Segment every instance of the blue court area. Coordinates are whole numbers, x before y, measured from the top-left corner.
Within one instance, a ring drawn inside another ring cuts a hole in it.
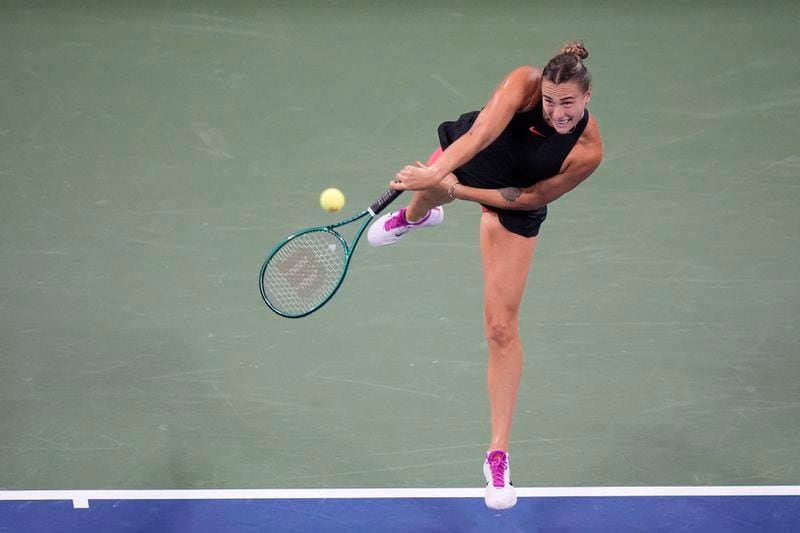
[[[354,532],[367,531],[398,532],[616,532],[790,533],[800,530],[800,487],[755,487],[749,495],[747,488],[718,487],[698,491],[662,488],[573,490],[520,489],[521,494],[532,494],[521,498],[515,508],[501,512],[487,510],[478,491],[471,489],[438,489],[395,491],[152,491],[126,492],[120,491],[66,494],[42,492],[0,494],[0,531],[17,532],[102,533],[165,532],[176,533],[257,532]]]

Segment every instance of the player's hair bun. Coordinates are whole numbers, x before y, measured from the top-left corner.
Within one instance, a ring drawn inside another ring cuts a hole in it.
[[[587,58],[589,54],[582,41],[571,41],[562,46],[561,53],[563,54],[576,56],[578,58],[582,60]]]
[[[591,77],[587,68],[582,60],[588,57],[588,52],[581,41],[572,41],[565,44],[562,48],[559,54],[552,58],[545,66],[542,72],[542,77],[547,80],[555,84],[559,84],[573,81],[577,83],[585,93],[591,86]]]

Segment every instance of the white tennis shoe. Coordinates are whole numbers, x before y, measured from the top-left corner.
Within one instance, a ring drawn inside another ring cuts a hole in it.
[[[517,501],[517,497],[511,479],[508,454],[501,450],[493,450],[487,453],[483,468],[486,484],[485,502],[486,506],[492,509],[499,510],[509,509],[515,505]]]
[[[438,225],[442,223],[444,219],[443,207],[439,206],[432,209],[420,220],[412,223],[407,221],[405,216],[406,208],[382,216],[375,221],[369,229],[367,237],[369,242],[372,246],[384,246],[393,244],[403,238],[406,234],[415,229],[425,227],[430,227]]]

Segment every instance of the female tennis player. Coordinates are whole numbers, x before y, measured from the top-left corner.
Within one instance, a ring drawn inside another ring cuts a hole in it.
[[[516,502],[516,495],[511,481],[508,450],[513,414],[523,366],[523,355],[519,332],[519,310],[541,225],[547,215],[547,205],[574,188],[591,175],[600,164],[603,156],[602,140],[595,119],[585,110],[592,93],[590,74],[583,62],[589,53],[581,42],[570,42],[541,70],[531,66],[522,66],[512,71],[502,80],[481,111],[466,113],[455,121],[441,124],[438,130],[440,145],[425,164],[404,167],[390,184],[392,189],[416,191],[407,207],[381,217],[369,228],[368,239],[373,246],[390,245],[405,237],[411,230],[439,225],[444,217],[442,205],[457,199],[481,204],[480,241],[484,281],[484,326],[489,350],[487,378],[491,417],[491,440],[483,468],[487,484],[485,500],[487,506],[494,509],[511,508]]]

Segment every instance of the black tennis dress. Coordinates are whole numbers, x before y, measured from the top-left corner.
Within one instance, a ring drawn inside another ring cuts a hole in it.
[[[496,140],[465,164],[454,171],[460,182],[468,186],[487,189],[497,189],[509,187],[527,188],[540,181],[558,174],[565,159],[580,137],[588,122],[589,114],[587,109],[571,133],[559,134],[545,121],[541,102],[531,110],[515,114],[509,124]],[[531,211],[509,210],[488,206],[483,206],[489,210],[497,213],[501,224],[510,231],[528,237],[536,236],[547,213],[546,206]],[[442,123],[438,129],[438,136],[443,150],[470,129],[480,111],[474,111],[462,115],[455,121]]]

